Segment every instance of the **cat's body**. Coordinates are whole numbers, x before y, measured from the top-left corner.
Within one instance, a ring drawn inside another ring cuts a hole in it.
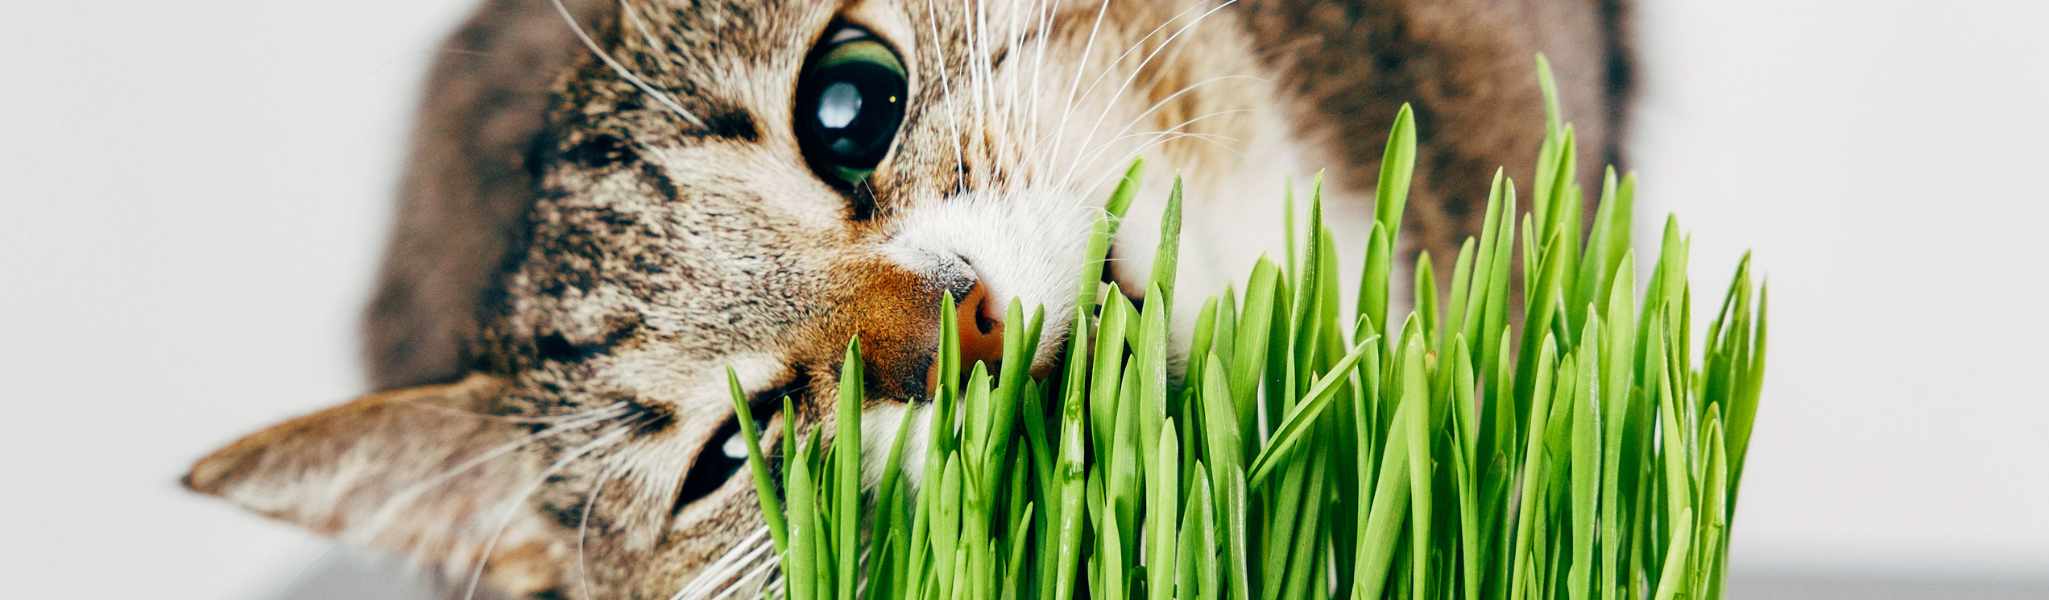
[[[412,556],[454,582],[523,595],[658,597],[720,589],[769,563],[749,480],[721,445],[734,429],[724,373],[732,366],[749,395],[765,400],[795,393],[799,422],[826,421],[840,351],[859,334],[870,371],[869,424],[889,423],[926,388],[940,294],[962,297],[965,323],[1012,299],[1047,308],[1046,351],[1067,337],[1082,246],[1103,196],[1134,155],[1149,159],[1147,183],[1116,242],[1109,277],[1140,295],[1169,179],[1178,169],[1187,184],[1179,305],[1219,292],[1261,253],[1281,253],[1281,186],[1328,166],[1324,207],[1352,262],[1362,245],[1380,148],[1399,104],[1413,101],[1422,130],[1407,249],[1449,257],[1474,228],[1493,167],[1528,173],[1543,109],[1530,62],[1540,50],[1552,57],[1581,145],[1612,161],[1630,78],[1623,9],[1616,1],[1273,0],[1232,5],[1161,0],[963,3],[958,1],[724,2],[489,0],[450,42],[430,82],[383,277],[369,313],[367,356],[374,384],[389,391],[249,437],[200,462],[187,484],[321,532]],[[878,164],[857,163],[812,142],[816,80],[846,54],[852,68],[901,70],[901,117]]]

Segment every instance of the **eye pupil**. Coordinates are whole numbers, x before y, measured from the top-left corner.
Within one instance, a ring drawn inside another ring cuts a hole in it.
[[[903,98],[908,88],[903,66],[892,51],[872,36],[861,33],[850,36],[842,35],[815,54],[802,75],[797,92],[797,133],[808,162],[831,183],[853,186],[865,179],[888,153],[903,119]]]

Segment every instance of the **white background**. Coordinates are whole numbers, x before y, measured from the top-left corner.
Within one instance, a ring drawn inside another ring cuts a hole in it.
[[[327,548],[316,540],[180,493],[173,482],[192,458],[243,431],[359,393],[353,324],[376,260],[414,91],[439,37],[467,7],[468,0],[14,2],[0,19],[0,329],[1,564],[12,596],[243,598],[275,593]],[[1645,217],[1676,209],[1695,237],[1696,281],[1720,283],[1743,248],[1754,248],[1773,288],[1772,366],[1736,532],[1736,574],[1791,572],[1873,573],[1899,577],[2040,578],[2049,572],[2049,395],[2042,235],[2049,202],[2041,177],[2049,136],[2049,8],[2031,2],[1666,1],[1644,6],[1645,85],[1634,153]]]

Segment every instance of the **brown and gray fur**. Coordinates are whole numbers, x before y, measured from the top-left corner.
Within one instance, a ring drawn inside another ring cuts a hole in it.
[[[1360,248],[1385,131],[1401,102],[1415,103],[1421,143],[1404,250],[1448,257],[1473,229],[1494,167],[1526,175],[1543,131],[1532,56],[1550,56],[1582,146],[1613,162],[1633,78],[1621,0],[1252,0],[1228,6],[1194,0],[569,1],[487,0],[441,52],[427,89],[381,280],[368,312],[365,355],[377,394],[255,434],[201,460],[185,481],[192,488],[318,532],[413,558],[452,587],[531,597],[695,597],[761,581],[772,561],[745,470],[699,470],[732,427],[726,368],[759,400],[794,393],[798,415],[775,415],[768,429],[827,421],[838,362],[849,337],[860,336],[870,375],[869,423],[892,423],[925,392],[940,295],[984,284],[994,296],[1047,307],[1046,350],[1066,337],[1081,247],[1100,200],[1131,157],[1149,159],[1146,188],[1117,239],[1109,276],[1131,289],[1147,275],[1167,181],[1177,170],[1188,178],[1180,303],[1218,292],[1262,253],[1280,253],[1282,182],[1328,167],[1327,212],[1344,248]],[[807,169],[792,132],[792,90],[809,51],[834,22],[864,26],[895,47],[912,74],[908,115],[868,194],[843,194]]]

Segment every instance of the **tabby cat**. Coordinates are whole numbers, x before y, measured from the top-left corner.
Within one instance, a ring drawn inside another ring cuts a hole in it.
[[[1549,55],[1590,168],[1614,160],[1633,76],[1622,0],[593,0],[486,0],[438,56],[421,111],[381,279],[367,313],[366,357],[374,394],[258,432],[198,461],[184,481],[192,489],[356,545],[404,556],[441,577],[453,592],[553,598],[702,598],[760,583],[773,568],[727,389],[726,368],[734,369],[772,441],[792,422],[804,427],[829,421],[838,362],[849,339],[859,335],[868,365],[867,440],[885,445],[902,412],[926,406],[941,295],[957,297],[967,358],[992,358],[1001,347],[1000,310],[1012,300],[1046,309],[1040,355],[1050,362],[1071,328],[1076,268],[1104,197],[1134,157],[1152,164],[1104,276],[1130,291],[1143,289],[1170,179],[1182,175],[1187,196],[1178,301],[1218,293],[1260,255],[1283,253],[1281,189],[1327,166],[1326,217],[1357,273],[1384,134],[1401,102],[1413,102],[1422,136],[1403,252],[1449,256],[1476,227],[1492,170],[1529,173],[1544,121],[1532,56]]]

